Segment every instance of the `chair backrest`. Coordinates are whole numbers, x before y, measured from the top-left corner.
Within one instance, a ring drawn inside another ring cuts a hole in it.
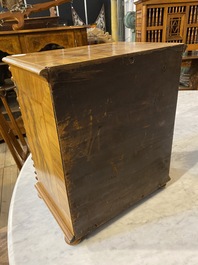
[[[12,129],[8,122],[5,118],[1,111],[0,112],[0,132],[9,149],[19,169],[21,169],[29,153],[29,149],[24,137],[20,130],[20,129],[16,121],[8,104],[4,93],[5,89],[1,87],[0,92],[0,97],[7,113],[12,124]],[[14,86],[9,88],[10,91],[10,89],[14,89]],[[15,134],[13,131],[14,128]],[[16,138],[18,135],[18,139]]]

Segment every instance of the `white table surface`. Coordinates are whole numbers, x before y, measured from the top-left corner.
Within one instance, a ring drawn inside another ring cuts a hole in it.
[[[198,265],[198,91],[180,91],[178,101],[173,146],[170,173],[171,180],[166,187],[143,201],[106,225],[99,229],[88,237],[78,245],[74,246],[70,246],[65,243],[63,233],[42,200],[38,198],[34,185],[36,181],[34,177],[34,171],[31,159],[29,157],[20,173],[14,190],[9,213],[8,238],[9,257],[10,265],[119,265],[140,265]]]

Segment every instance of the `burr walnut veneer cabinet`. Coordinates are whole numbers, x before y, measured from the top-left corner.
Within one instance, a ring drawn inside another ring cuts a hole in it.
[[[4,61],[9,64],[13,77],[18,89],[18,98],[38,180],[36,187],[40,195],[46,203],[62,229],[69,244],[74,244],[78,242],[86,235],[147,195],[164,186],[169,179],[169,169],[180,69],[183,44],[153,43],[109,43],[103,44],[6,57]]]
[[[34,52],[38,52],[45,49],[50,45],[57,45],[64,48],[75,47],[85,45],[87,45],[87,35],[85,26],[71,26],[69,27],[58,27],[46,28],[30,29],[11,31],[0,31],[0,51],[5,52],[9,54],[30,53]]]

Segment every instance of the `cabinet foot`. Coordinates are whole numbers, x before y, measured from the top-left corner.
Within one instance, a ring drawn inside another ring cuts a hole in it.
[[[166,182],[165,184],[159,185],[159,189],[162,189],[166,187]]]
[[[64,238],[66,243],[73,246],[79,244],[82,240],[82,238],[78,239],[75,239],[75,237],[70,241],[69,242],[66,236]]]

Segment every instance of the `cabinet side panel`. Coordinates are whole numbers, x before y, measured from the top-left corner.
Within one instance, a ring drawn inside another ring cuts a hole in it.
[[[52,208],[56,209],[57,213],[64,221],[72,234],[73,232],[69,207],[66,189],[59,144],[54,115],[50,92],[48,84],[43,78],[31,73],[13,66],[11,70],[13,77],[18,89],[17,95],[28,140],[34,163],[38,176],[39,190],[41,189],[47,198],[44,198],[54,206]]]
[[[58,126],[63,163],[70,202],[73,224],[76,237],[82,237],[142,198],[164,185],[169,179],[169,169],[175,113],[178,89],[181,58],[181,47],[160,49],[152,52],[125,56],[95,63],[87,66],[81,66],[71,70],[65,70],[61,68],[51,73],[52,83],[52,92]]]

